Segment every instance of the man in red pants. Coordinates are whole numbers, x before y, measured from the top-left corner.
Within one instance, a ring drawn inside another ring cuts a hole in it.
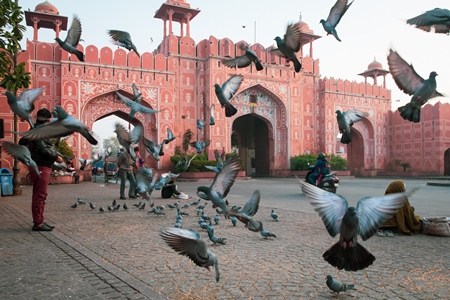
[[[19,141],[19,145],[23,145],[28,147],[31,153],[32,158],[36,163],[40,172],[40,177],[33,168],[28,168],[33,185],[32,206],[32,213],[34,226],[32,228],[33,231],[51,231],[55,227],[48,224],[44,221],[44,211],[48,185],[54,162],[63,163],[63,158],[58,155],[54,144],[51,139],[30,141],[24,138]],[[37,127],[49,122],[52,116],[51,112],[47,108],[42,108],[37,113],[37,119],[35,125]]]

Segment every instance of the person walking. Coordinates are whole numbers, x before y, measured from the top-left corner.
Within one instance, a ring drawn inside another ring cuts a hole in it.
[[[62,163],[64,161],[62,157],[57,154],[56,148],[51,139],[29,141],[29,139],[21,138],[18,144],[29,147],[31,157],[37,164],[40,175],[40,177],[32,167],[29,167],[29,171],[33,187],[32,198],[32,215],[34,224],[32,228],[33,231],[50,231],[55,227],[46,223],[44,217],[45,203],[48,193],[48,186],[54,162]],[[37,113],[37,119],[35,124],[35,128],[49,122],[52,117],[51,113],[47,108],[42,108]]]
[[[92,168],[92,181],[95,182],[96,182],[97,175],[98,169],[96,164],[94,164]]]
[[[125,152],[122,148],[121,153],[118,158],[117,163],[119,168],[120,188],[120,199],[125,201],[125,186],[127,179],[129,182],[129,190],[128,194],[130,198],[134,199],[138,197],[135,196],[136,190],[136,181],[134,175],[132,171],[132,159],[127,149]]]

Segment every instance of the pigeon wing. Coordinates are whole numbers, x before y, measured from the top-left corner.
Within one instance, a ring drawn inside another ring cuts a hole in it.
[[[253,194],[252,196],[246,203],[242,209],[241,212],[244,213],[249,216],[254,216],[258,210],[260,201],[260,191],[258,190],[256,190]]]
[[[343,197],[339,195],[334,194],[321,189],[311,184],[299,180],[303,193],[311,200],[310,204],[314,206],[314,209],[319,215],[321,217],[328,232],[334,238],[340,231],[341,226],[343,217],[348,208],[348,204],[347,200]]]
[[[239,88],[242,82],[244,77],[242,75],[238,74],[236,75],[234,75],[231,77],[222,85],[222,89],[223,93],[228,100],[232,98],[232,97],[236,92]]]
[[[328,22],[334,26],[335,28],[340,21],[342,17],[345,13],[348,8],[347,6],[348,0],[337,0],[335,4],[331,9],[327,19],[327,23]]]
[[[429,32],[431,31],[431,27],[434,27],[436,33],[441,33],[448,34],[450,30],[450,10],[447,9],[435,8],[424,13],[416,17],[407,20],[407,23],[411,25],[415,25],[416,28]]]
[[[421,86],[424,80],[421,76],[416,73],[412,65],[408,64],[398,53],[390,49],[390,51],[387,59],[388,59],[389,70],[397,85],[401,90],[409,95],[413,95],[416,90]]]
[[[232,68],[236,67],[241,68],[243,68],[249,66],[252,62],[252,60],[246,55],[242,55],[244,56],[239,56],[234,58],[226,59],[222,59],[222,63],[226,66]]]
[[[213,191],[219,194],[222,198],[226,197],[231,187],[234,183],[236,177],[241,168],[240,163],[239,157],[234,157],[217,173],[210,188],[212,192]]]
[[[156,113],[160,111],[154,110],[141,104],[137,104],[139,105],[138,107],[138,111],[142,113],[149,114]]]
[[[133,83],[132,86],[133,96],[136,97],[140,95],[139,91],[136,85]]]
[[[300,49],[301,43],[300,45],[301,37],[301,33],[298,27],[298,26],[291,24],[287,26],[287,28],[286,32],[284,36],[284,42],[286,46],[287,46],[295,52],[298,52]]]
[[[131,36],[128,32],[117,30],[109,30],[108,33],[110,36],[114,41],[124,45],[131,44]]]
[[[273,48],[275,49],[271,49],[270,52],[276,55],[281,57],[286,58],[286,56],[277,48]]]
[[[34,102],[43,92],[46,88],[46,86],[41,87],[43,88],[29,89],[22,92],[17,100],[21,102],[22,107],[30,113],[34,110]]]
[[[116,123],[116,127],[115,131],[119,142],[124,148],[128,149],[130,144],[131,144],[131,139],[130,134],[121,123]]]
[[[127,107],[131,107],[134,102],[135,101],[133,101],[127,97],[121,94],[116,91],[116,93],[122,101]]]
[[[155,153],[155,149],[156,145],[153,141],[149,140],[144,137],[142,139],[144,145],[149,153],[151,154]]]
[[[361,121],[361,117],[367,117],[367,113],[358,111],[356,110],[349,110],[343,113],[343,114],[347,123],[348,124],[352,124],[356,122]]]
[[[130,138],[131,145],[132,144],[138,144],[141,139],[144,133],[144,131],[143,126],[139,124],[134,127],[129,134]]]
[[[30,140],[39,140],[53,138],[63,137],[72,134],[76,130],[73,130],[64,126],[61,121],[55,121],[40,126],[23,133],[19,133],[24,137]]]
[[[407,196],[415,192],[418,189],[415,189],[410,192],[390,194],[384,196],[370,197],[363,198],[359,200],[356,209],[357,214],[359,221],[358,231],[364,242],[365,241],[378,231],[379,227],[383,224],[397,212],[399,208],[401,208],[407,200]]]
[[[67,43],[75,47],[77,46],[80,40],[81,35],[82,31],[81,23],[78,17],[75,15],[73,19],[72,23],[67,35],[66,40],[65,38],[65,43]]]

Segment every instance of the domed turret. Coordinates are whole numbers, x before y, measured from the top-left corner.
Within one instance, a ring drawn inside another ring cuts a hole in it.
[[[298,22],[293,25],[296,26],[297,26],[302,33],[306,33],[313,34],[313,31],[310,29],[308,24],[302,20],[301,14],[300,13],[300,17]]]
[[[367,70],[379,69],[383,69],[382,64],[374,59],[374,61],[369,64],[367,68]]]
[[[46,1],[42,3],[41,3],[36,6],[34,11],[37,12],[41,13],[54,14],[59,14],[59,11],[54,5],[47,1]]]

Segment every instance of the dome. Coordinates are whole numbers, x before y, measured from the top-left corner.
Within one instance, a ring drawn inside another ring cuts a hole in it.
[[[45,13],[50,14],[59,14],[59,12],[57,8],[49,2],[47,1],[44,2],[39,4],[35,7],[35,12]]]
[[[378,69],[383,69],[382,64],[374,59],[374,61],[369,64],[367,70]]]
[[[300,13],[300,17],[298,22],[293,25],[296,26],[297,26],[301,33],[307,33],[310,34],[314,32],[310,29],[308,24],[302,20],[302,17]]]

